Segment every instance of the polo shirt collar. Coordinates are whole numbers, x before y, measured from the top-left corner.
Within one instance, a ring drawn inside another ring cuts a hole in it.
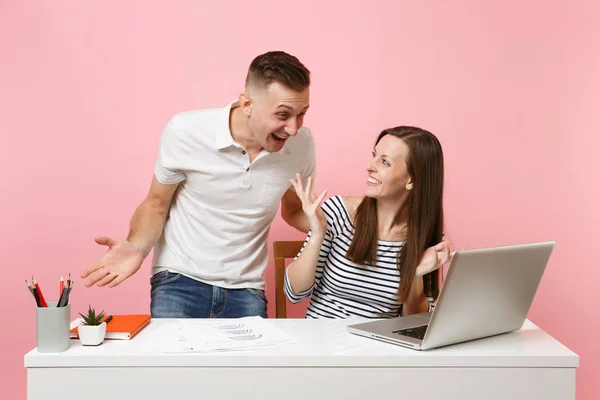
[[[233,139],[229,126],[230,113],[232,109],[239,106],[239,102],[237,100],[228,104],[227,106],[223,108],[223,112],[220,118],[219,126],[216,133],[216,139],[215,144],[217,150],[221,150],[231,146],[238,146]]]

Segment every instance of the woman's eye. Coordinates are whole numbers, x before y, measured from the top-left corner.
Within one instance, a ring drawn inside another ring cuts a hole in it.
[[[384,160],[381,162],[385,165],[389,166],[390,164],[385,160]]]

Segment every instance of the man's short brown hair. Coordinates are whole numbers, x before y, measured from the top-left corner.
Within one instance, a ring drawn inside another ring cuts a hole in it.
[[[310,86],[310,72],[297,58],[282,51],[271,51],[256,57],[252,62],[249,68],[246,80],[246,87],[251,84],[260,86],[267,87],[273,82],[277,82],[290,88],[296,91],[301,92]]]

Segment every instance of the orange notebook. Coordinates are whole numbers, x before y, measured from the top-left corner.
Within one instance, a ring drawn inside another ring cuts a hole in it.
[[[128,340],[132,338],[146,326],[148,325],[151,320],[151,315],[147,314],[134,314],[130,315],[113,315],[113,317],[106,326],[106,332],[105,339],[113,339]],[[71,326],[76,325],[70,331],[70,338],[78,338],[78,334],[77,327],[84,321],[80,318],[72,322]]]

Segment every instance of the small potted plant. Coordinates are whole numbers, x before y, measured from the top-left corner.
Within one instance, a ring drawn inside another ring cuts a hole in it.
[[[78,326],[78,334],[81,344],[85,346],[96,346],[102,344],[105,337],[106,331],[106,324],[103,320],[105,316],[104,310],[97,315],[95,310],[90,304],[87,315],[79,314],[83,319],[83,323]]]

